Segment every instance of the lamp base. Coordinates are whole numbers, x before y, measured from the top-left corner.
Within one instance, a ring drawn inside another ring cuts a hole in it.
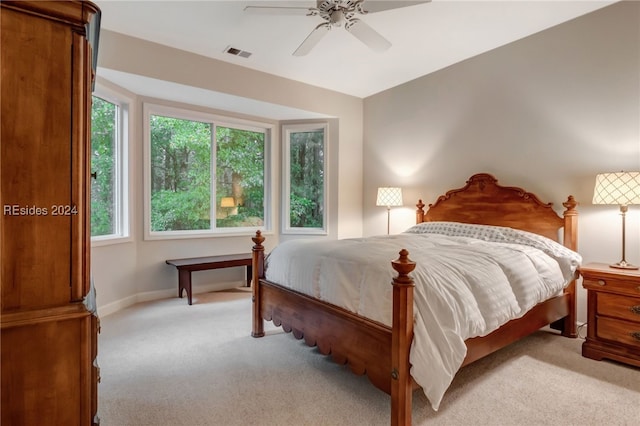
[[[630,264],[623,260],[619,262],[614,264],[608,265],[612,268],[621,269],[632,270],[636,270],[640,267]]]

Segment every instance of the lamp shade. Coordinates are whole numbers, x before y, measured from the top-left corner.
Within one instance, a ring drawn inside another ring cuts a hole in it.
[[[596,180],[593,199],[593,204],[597,204],[618,205],[623,206],[636,204],[640,204],[640,172],[617,172],[613,173],[604,173],[596,175]]]
[[[395,207],[403,205],[402,196],[402,192],[401,188],[397,187],[381,187],[378,188],[376,204],[378,206]]]
[[[221,200],[221,207],[235,207],[235,202],[233,197],[223,197]]]

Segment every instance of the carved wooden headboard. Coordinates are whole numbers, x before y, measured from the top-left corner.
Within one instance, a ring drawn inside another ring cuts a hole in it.
[[[482,173],[471,176],[464,187],[447,191],[445,195],[440,196],[435,203],[429,205],[428,211],[425,213],[422,200],[417,204],[416,223],[432,221],[450,221],[498,226],[505,226],[536,233],[561,242],[572,250],[577,250],[577,213],[575,209],[578,204],[571,195],[563,205],[566,209],[561,217],[554,211],[551,203],[544,203],[534,194],[517,187],[506,187],[498,185],[496,177],[486,173]],[[563,227],[563,239],[559,239],[559,232]]]

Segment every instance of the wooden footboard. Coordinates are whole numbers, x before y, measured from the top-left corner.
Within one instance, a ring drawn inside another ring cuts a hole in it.
[[[357,315],[339,307],[319,301],[306,295],[267,281],[264,277],[264,237],[257,230],[253,248],[253,337],[264,337],[264,320],[271,321],[310,346],[316,346],[323,355],[331,355],[334,362],[348,366],[354,374],[366,375],[375,386],[391,395],[391,423],[395,425],[411,425],[412,392],[414,387],[410,372],[409,354],[413,335],[413,281],[408,274],[415,268],[415,263],[409,260],[407,250],[400,251],[398,259],[390,262],[398,274],[393,280],[393,316],[391,328],[382,324]]]

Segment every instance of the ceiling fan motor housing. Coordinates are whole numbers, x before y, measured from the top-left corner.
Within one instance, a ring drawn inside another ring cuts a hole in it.
[[[362,4],[363,0],[326,0],[318,3],[317,14],[329,24],[332,26],[349,28],[354,22],[352,22],[356,13],[364,14],[368,13],[362,9]]]
[[[363,8],[362,3],[363,5],[364,0],[325,0],[318,3],[317,9],[321,12],[326,13],[330,13],[336,10],[341,10],[347,12],[367,13]]]

